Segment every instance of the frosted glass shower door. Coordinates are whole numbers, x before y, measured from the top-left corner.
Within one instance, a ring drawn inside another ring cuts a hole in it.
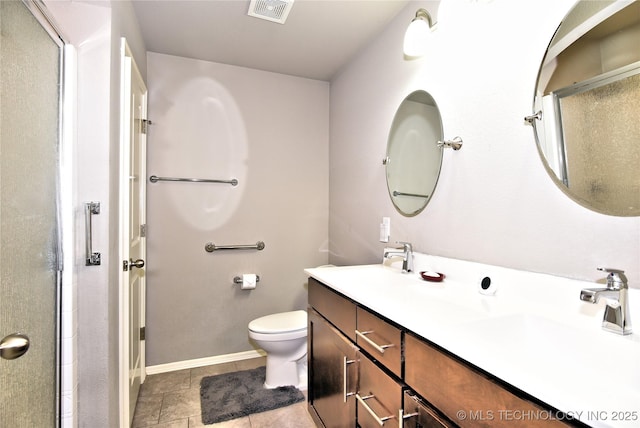
[[[58,390],[57,373],[58,332],[59,240],[57,216],[60,76],[61,48],[21,1],[0,1],[1,58],[0,133],[0,339],[2,339],[0,365],[0,427],[57,427]]]

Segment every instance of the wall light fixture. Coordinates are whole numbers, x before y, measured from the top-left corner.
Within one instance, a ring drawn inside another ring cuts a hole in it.
[[[404,53],[407,57],[414,58],[423,56],[426,52],[426,41],[435,24],[432,20],[430,14],[424,8],[418,9],[414,18],[409,25],[405,33],[403,47]]]

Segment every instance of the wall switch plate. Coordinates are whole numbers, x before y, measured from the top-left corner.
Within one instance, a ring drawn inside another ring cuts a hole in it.
[[[384,217],[382,218],[382,222],[380,225],[380,239],[379,237],[380,242],[389,242],[390,232],[390,218],[388,217]]]

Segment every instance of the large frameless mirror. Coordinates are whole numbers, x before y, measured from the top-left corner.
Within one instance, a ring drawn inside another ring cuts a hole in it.
[[[640,110],[640,1],[620,0],[615,1],[578,1],[562,22],[550,43],[540,68],[534,102],[534,115],[526,118],[533,125],[540,154],[549,173],[559,187],[575,201],[588,208],[601,213],[618,216],[640,216],[640,128],[637,124]]]
[[[403,100],[394,117],[388,139],[387,154],[385,159],[387,184],[390,197],[393,204],[399,212],[406,216],[414,216],[421,212],[431,199],[437,183],[442,163],[442,148],[437,146],[437,142],[443,139],[442,121],[439,110],[432,96],[423,90],[419,90],[412,93]]]

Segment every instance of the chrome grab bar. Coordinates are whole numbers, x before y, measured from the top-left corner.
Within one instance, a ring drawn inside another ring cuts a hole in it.
[[[101,265],[101,254],[98,252],[93,252],[92,247],[92,215],[96,215],[100,214],[100,202],[86,202],[85,205],[85,223],[86,245],[86,266]]]
[[[379,352],[384,355],[385,349],[395,346],[393,344],[379,345],[365,335],[373,333],[373,331],[366,331],[362,332],[358,330],[355,330],[356,335],[360,337],[372,346]]]
[[[427,198],[430,196],[426,195],[418,194],[401,192],[394,190],[392,194],[394,196],[408,196],[422,198]]]
[[[229,180],[206,179],[192,178],[187,178],[165,177],[160,177],[155,175],[151,175],[149,179],[150,182],[155,183],[159,181],[187,182],[208,183],[217,183],[230,184],[235,187],[238,183],[238,180],[234,178]]]
[[[383,426],[386,421],[394,418],[394,416],[379,417],[371,407],[367,404],[365,400],[370,399],[376,397],[373,395],[361,396],[358,394],[356,394],[356,398],[364,407],[368,412],[376,421],[378,425]]]
[[[205,245],[205,251],[210,252],[221,250],[236,250],[243,249],[241,250],[247,249],[245,250],[255,249],[259,251],[263,250],[265,248],[265,244],[263,241],[259,241],[255,244],[251,245],[216,245],[210,242]]]

